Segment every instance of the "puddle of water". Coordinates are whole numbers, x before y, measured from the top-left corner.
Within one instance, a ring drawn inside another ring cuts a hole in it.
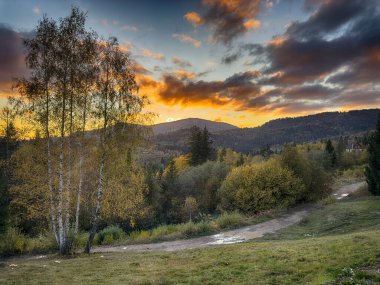
[[[339,197],[337,199],[339,200],[343,198],[348,196],[350,194],[345,193],[343,194]]]
[[[245,241],[245,239],[240,237],[241,236],[225,237],[224,238],[224,234],[217,234],[212,236],[212,238],[216,240],[206,243],[210,245],[214,245],[229,244],[240,243]]]

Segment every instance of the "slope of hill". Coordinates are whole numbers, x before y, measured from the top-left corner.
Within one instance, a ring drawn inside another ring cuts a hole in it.
[[[212,137],[215,147],[227,147],[244,152],[254,152],[266,146],[279,145],[293,142],[300,143],[327,138],[336,138],[340,136],[348,136],[369,131],[375,128],[380,109],[371,109],[369,110],[358,110],[346,112],[329,112],[306,116],[302,117],[278,119],[271,121],[259,127],[252,128],[234,129],[220,131],[212,133]],[[160,149],[166,149],[186,151],[188,137],[190,133],[188,129],[182,129],[174,132],[157,135],[155,140]]]
[[[216,122],[202,119],[194,118],[187,118],[189,119],[184,119],[176,121],[158,124],[157,124],[152,127],[155,135],[165,134],[173,132],[184,129],[188,129],[195,125],[200,128],[206,127],[211,133],[228,130],[234,129],[238,129],[238,127],[232,125],[227,123],[221,122]]]

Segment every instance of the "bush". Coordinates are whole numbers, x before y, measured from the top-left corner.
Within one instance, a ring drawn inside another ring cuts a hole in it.
[[[29,247],[29,242],[26,236],[22,234],[21,234],[19,230],[15,228],[9,228],[6,233],[0,236],[0,250],[1,256],[8,256],[27,252]]]
[[[182,235],[186,237],[190,237],[208,233],[212,231],[212,228],[210,224],[205,222],[195,223],[195,224],[192,222],[187,222],[189,223],[181,224],[180,231]]]
[[[178,188],[181,190],[177,192],[182,195],[181,200],[185,201],[185,198],[191,196],[195,198],[198,204],[200,211],[204,213],[212,213],[216,209],[217,203],[217,191],[228,172],[228,167],[222,162],[209,161],[201,165],[187,168],[187,169],[178,173]],[[184,221],[188,221],[188,217],[185,217]]]
[[[358,166],[342,171],[341,178],[347,181],[360,181],[365,180],[365,167],[363,164],[362,166]]]
[[[329,185],[330,179],[329,177],[321,165],[310,156],[306,158],[298,152],[297,148],[292,146],[286,146],[283,150],[280,157],[281,164],[285,167],[289,169],[299,178],[300,178],[305,186],[305,191],[301,194],[299,198],[299,202],[304,201],[315,201],[321,198],[326,197],[329,193]]]
[[[171,235],[175,233],[178,233],[178,227],[175,225],[161,225],[156,228],[154,228],[151,232],[151,238],[154,239],[160,239],[165,236]]]
[[[243,215],[236,211],[229,213],[226,212],[220,215],[215,221],[218,227],[218,228],[222,229],[234,227],[243,225],[245,224],[245,220]]]
[[[120,240],[125,238],[125,234],[123,230],[120,227],[116,226],[109,226],[98,232],[95,238],[96,244],[108,244],[114,242],[112,241]]]
[[[223,183],[219,191],[219,195],[221,202],[220,206],[222,210],[232,211],[235,210],[240,210],[246,213],[256,213],[275,208],[282,207],[288,207],[295,204],[305,190],[305,187],[301,179],[297,178],[292,171],[287,168],[283,167],[279,161],[274,159],[272,159],[257,165],[249,165],[236,168],[231,171]]]
[[[137,241],[145,241],[150,240],[151,236],[149,231],[141,230],[143,231],[135,231],[130,234],[130,238]]]
[[[21,233],[19,229],[10,227],[5,234],[0,235],[0,256],[10,256],[18,254],[37,253],[45,253],[57,249],[56,243],[54,237],[51,235],[42,235],[36,238],[30,238],[25,235]]]

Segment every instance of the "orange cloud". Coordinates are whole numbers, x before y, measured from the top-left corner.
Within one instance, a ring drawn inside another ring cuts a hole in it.
[[[184,70],[177,70],[174,72],[178,79],[183,80],[192,79],[198,76],[194,73],[190,71]]]
[[[274,37],[269,43],[269,45],[272,45],[277,47],[280,46],[285,42],[285,38],[283,37]]]
[[[204,21],[200,15],[196,12],[189,12],[184,15],[184,18],[189,22],[195,27],[200,25],[204,23]]]
[[[158,53],[154,53],[148,49],[144,48],[140,50],[142,51],[142,53],[144,56],[153,58],[159,60],[164,60],[166,58],[164,54]]]
[[[174,33],[173,35],[172,33],[172,37],[179,40],[179,41],[192,44],[195,48],[200,48],[202,43],[201,42],[201,41],[195,39],[188,35],[184,34],[178,34]]]
[[[244,27],[248,30],[256,28],[259,28],[261,24],[259,20],[254,19],[250,19],[244,23]]]

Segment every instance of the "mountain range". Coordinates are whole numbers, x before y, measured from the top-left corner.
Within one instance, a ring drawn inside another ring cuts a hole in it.
[[[183,152],[187,151],[190,128],[195,125],[201,128],[206,127],[210,132],[215,147],[227,147],[239,151],[248,153],[257,151],[266,146],[282,145],[286,143],[301,143],[330,138],[337,138],[341,136],[351,136],[371,131],[375,128],[377,119],[380,113],[380,109],[368,109],[364,110],[356,110],[345,112],[327,112],[300,117],[277,119],[268,122],[259,127],[249,128],[241,128],[222,122],[216,122],[200,119],[188,119],[155,125],[153,128],[155,135],[155,141],[158,149]]]
[[[176,121],[157,124],[152,127],[154,134],[157,135],[165,134],[185,129],[189,129],[193,126],[196,126],[202,129],[205,127],[207,128],[209,132],[214,133],[216,132],[229,130],[238,129],[239,128],[228,123],[211,121],[203,119],[195,118],[188,118],[186,119],[178,120]]]

